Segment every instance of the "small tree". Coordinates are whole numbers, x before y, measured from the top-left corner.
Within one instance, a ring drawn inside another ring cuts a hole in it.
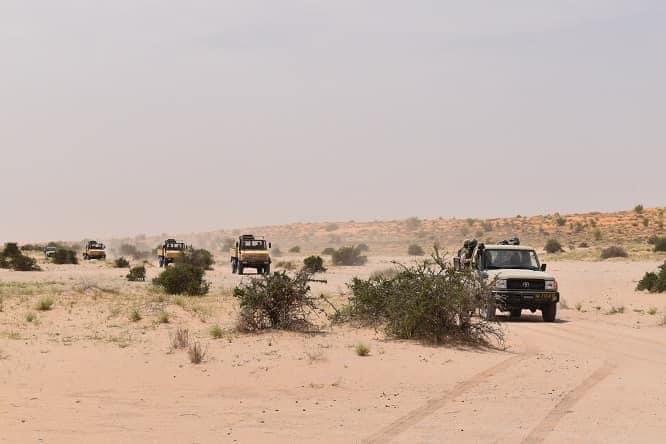
[[[425,252],[421,246],[416,244],[410,244],[407,251],[408,255],[413,256],[424,256]]]
[[[215,262],[212,255],[208,250],[204,249],[195,249],[193,250],[188,250],[176,260],[176,262],[185,263],[201,268],[205,270],[212,270],[212,266]]]
[[[11,261],[11,267],[16,271],[40,271],[40,268],[32,257],[26,256],[21,254],[21,255],[14,257]]]
[[[301,271],[292,278],[284,272],[279,272],[245,281],[235,288],[233,294],[239,300],[240,306],[239,329],[243,331],[255,331],[269,328],[282,329],[300,329],[311,326],[309,317],[312,313],[321,311],[316,304],[316,299],[312,296],[309,284],[310,274],[305,271]]]
[[[78,264],[78,258],[75,251],[70,249],[62,248],[57,248],[55,253],[53,257],[53,262],[56,264]]]
[[[558,253],[563,251],[563,249],[561,243],[556,239],[549,239],[546,243],[545,247],[544,248],[547,253],[553,254]]]
[[[666,236],[664,237],[657,237],[654,242],[654,251],[657,252],[666,252]]]
[[[6,243],[3,250],[2,254],[6,259],[10,260],[17,257],[22,256],[22,254],[19,248],[17,243]]]
[[[168,294],[185,294],[193,296],[198,295],[202,295],[207,294],[211,285],[203,279],[205,272],[203,268],[197,267],[191,264],[180,262],[165,269],[158,277],[152,280],[154,285],[163,287]]]
[[[636,288],[637,291],[644,291],[646,290],[653,293],[659,293],[666,292],[666,262],[659,267],[657,273],[651,272],[646,273],[644,276],[639,282]]]
[[[341,265],[344,266],[357,266],[364,265],[367,261],[367,257],[362,255],[360,251],[354,245],[349,247],[342,247],[335,251],[332,256],[332,263],[337,266]]]
[[[130,264],[128,260],[123,257],[118,257],[114,262],[115,269],[116,268],[129,268]]]
[[[304,263],[303,270],[311,274],[320,273],[326,272],[327,270],[324,266],[324,260],[319,256],[311,256],[304,259]]]
[[[642,214],[644,210],[644,206],[641,204],[639,204],[634,207],[634,212],[638,214]]]

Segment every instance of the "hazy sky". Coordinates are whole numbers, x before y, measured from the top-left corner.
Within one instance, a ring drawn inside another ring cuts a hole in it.
[[[474,0],[184,1],[0,0],[0,240],[80,239],[84,237],[191,231],[302,221],[448,216],[475,217],[626,208],[666,204],[666,4],[660,0]]]

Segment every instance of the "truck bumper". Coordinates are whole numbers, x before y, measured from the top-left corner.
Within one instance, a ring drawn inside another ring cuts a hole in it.
[[[559,302],[560,297],[559,292],[555,291],[524,292],[520,291],[492,291],[497,307],[502,310],[519,309],[538,309],[546,305]]]

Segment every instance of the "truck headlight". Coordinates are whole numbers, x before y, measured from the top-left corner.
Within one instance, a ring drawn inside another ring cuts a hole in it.
[[[546,281],[545,282],[545,289],[548,290],[553,290],[553,291],[558,289],[558,285],[556,280],[548,280]]]
[[[507,280],[505,279],[497,279],[495,282],[495,288],[498,289],[507,289]]]

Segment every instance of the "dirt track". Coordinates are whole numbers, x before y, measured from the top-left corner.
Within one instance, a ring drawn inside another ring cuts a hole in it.
[[[463,349],[425,346],[411,342],[385,340],[380,332],[343,327],[315,336],[286,333],[235,335],[214,342],[206,333],[213,321],[225,325],[233,315],[232,299],[220,293],[209,298],[215,310],[204,319],[191,310],[166,302],[172,322],[161,325],[152,320],[155,302],[144,302],[144,320],[132,325],[125,316],[109,313],[121,294],[60,296],[53,311],[39,314],[40,324],[26,326],[22,316],[39,294],[5,299],[0,325],[0,386],[1,442],[208,442],[554,442],[662,442],[666,432],[666,328],[658,325],[666,307],[663,296],[634,293],[632,281],[656,263],[634,262],[583,263],[564,262],[551,264],[570,309],[560,311],[561,323],[543,324],[538,315],[524,314],[521,321],[504,323],[507,333],[507,350]],[[188,362],[185,352],[169,350],[169,336],[177,326],[185,326],[208,347],[209,359],[198,367]],[[377,259],[365,270],[333,270],[329,286],[334,293],[350,275],[386,266],[384,259]],[[115,282],[117,271],[86,264],[81,271],[103,282]],[[212,274],[215,283],[227,285],[238,278],[221,269]],[[361,340],[371,347],[370,357],[355,356],[353,346]],[[53,279],[50,270],[20,279]],[[624,307],[624,313],[608,314],[611,307]],[[645,312],[654,305],[659,311],[654,316]],[[2,274],[4,282],[17,274]],[[9,331],[21,336],[9,338]]]

